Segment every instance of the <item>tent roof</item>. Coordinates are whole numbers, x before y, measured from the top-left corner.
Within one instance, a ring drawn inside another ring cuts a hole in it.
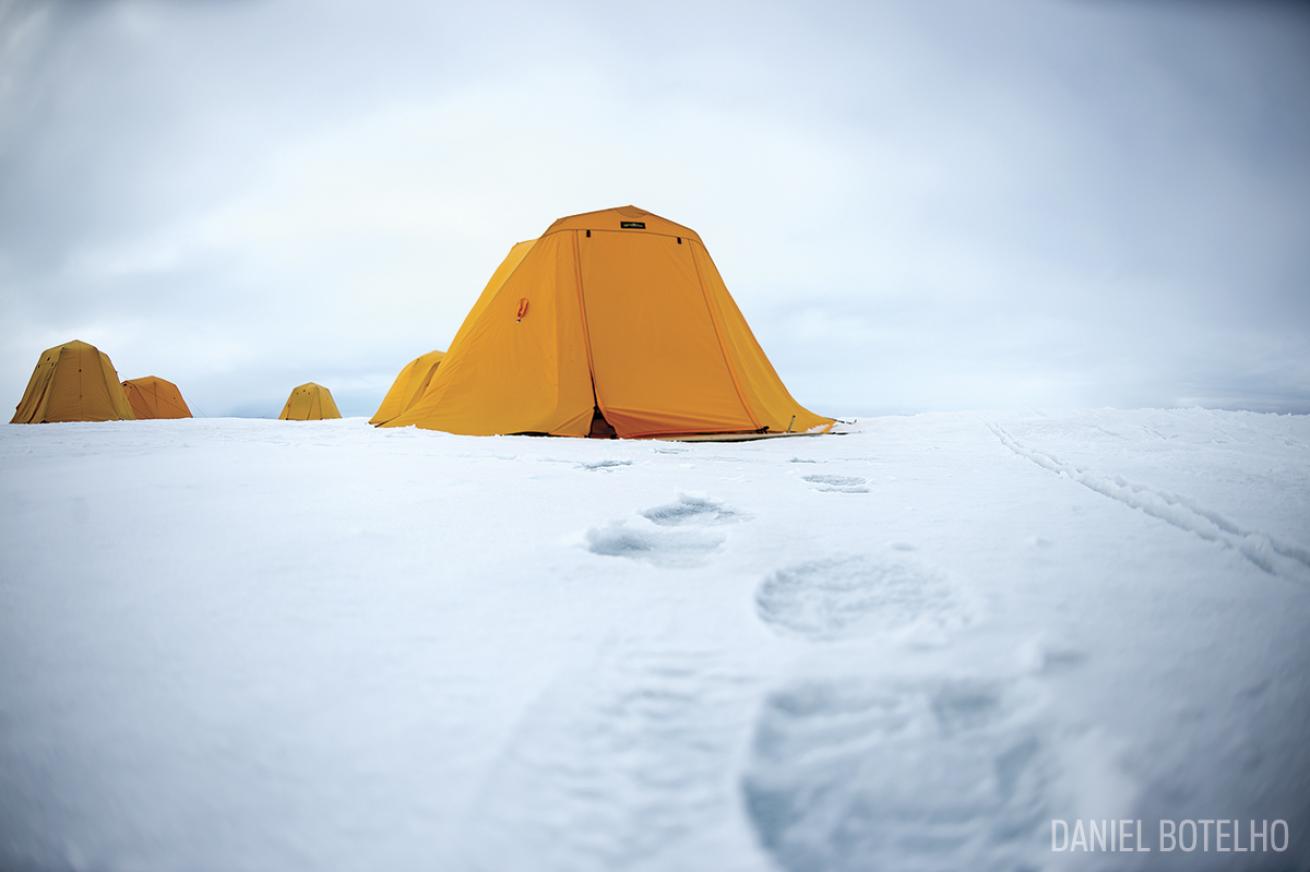
[[[585,230],[652,233],[680,237],[702,242],[695,231],[685,226],[661,217],[632,205],[612,208],[563,217],[557,220],[544,232],[543,236],[562,230]],[[645,224],[643,228],[623,228],[624,222]]]

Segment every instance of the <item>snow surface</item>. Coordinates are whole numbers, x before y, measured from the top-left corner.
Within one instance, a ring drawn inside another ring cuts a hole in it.
[[[796,870],[1072,868],[1304,868],[1310,854],[1310,418],[1225,412],[1101,410],[1063,416],[950,414],[865,420],[850,435],[725,444],[460,437],[414,430],[373,430],[361,419],[310,423],[219,419],[0,427],[0,868],[152,870]],[[1293,848],[1285,855],[1052,855],[1050,818],[1286,818]]]

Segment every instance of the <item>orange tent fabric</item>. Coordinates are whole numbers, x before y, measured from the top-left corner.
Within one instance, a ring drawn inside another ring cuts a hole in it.
[[[398,375],[369,423],[378,426],[396,417],[406,410],[426,389],[444,356],[443,351],[431,351],[415,359],[405,366]]]
[[[122,382],[122,387],[137,419],[173,419],[194,417],[175,383],[155,376],[146,376]]]
[[[77,421],[133,420],[134,414],[119,382],[118,375],[108,356],[94,346],[77,339],[45,350],[39,359],[11,423],[39,423]]]
[[[414,426],[472,435],[527,433],[579,436],[606,431],[627,438],[827,432],[835,422],[801,407],[787,391],[758,344],[695,231],[632,206],[562,217],[535,241],[515,246],[470,311],[422,397],[383,426]]]
[[[316,383],[311,382],[300,385],[293,389],[279,416],[280,420],[317,420],[342,418],[329,389]]]

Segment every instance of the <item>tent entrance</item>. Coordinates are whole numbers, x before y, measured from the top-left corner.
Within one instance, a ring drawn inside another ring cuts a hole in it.
[[[752,419],[735,381],[691,252],[696,246],[679,242],[677,237],[637,232],[609,232],[578,238],[577,281],[595,403],[610,426],[627,438],[686,432],[738,432],[758,429],[762,424]]]
[[[603,414],[598,407],[595,407],[593,416],[588,434],[588,438],[604,439],[613,439],[617,438],[617,433],[615,429],[605,418]]]
[[[594,373],[591,373],[591,384],[593,396],[593,414],[587,437],[599,439],[614,439],[618,438],[617,432],[606,418],[600,407],[596,390]]]

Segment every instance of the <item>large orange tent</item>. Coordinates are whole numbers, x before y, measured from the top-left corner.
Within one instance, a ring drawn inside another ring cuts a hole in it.
[[[316,383],[310,382],[298,386],[293,389],[279,416],[280,420],[316,420],[341,418],[340,413],[328,388]]]
[[[394,381],[375,414],[370,420],[369,424],[380,425],[400,415],[424,392],[438,368],[445,352],[434,350],[418,357],[404,367]]]
[[[758,344],[695,231],[632,206],[562,217],[535,241],[515,246],[470,311],[425,392],[409,409],[382,426],[414,426],[472,435],[535,433],[569,436],[614,435],[621,437],[740,437],[825,432],[836,422],[808,411],[791,397]]]
[[[39,423],[73,421],[99,421],[133,419],[134,414],[119,382],[118,375],[107,355],[88,343],[74,340],[43,351],[10,423]]]
[[[190,418],[192,414],[177,385],[167,380],[154,376],[146,376],[122,382],[122,387],[137,419],[167,419]]]

